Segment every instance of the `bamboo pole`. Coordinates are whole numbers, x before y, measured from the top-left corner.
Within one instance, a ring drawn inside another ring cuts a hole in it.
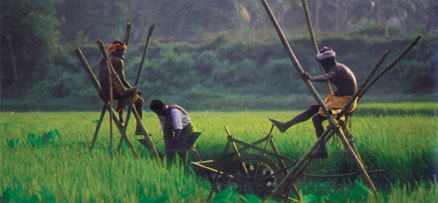
[[[372,69],[364,82],[360,85],[358,90],[355,91],[355,92],[347,102],[345,106],[343,107],[341,111],[336,117],[337,120],[339,120],[346,112],[360,94],[368,84],[370,80],[374,74],[378,69],[386,58],[390,52],[389,50],[386,50],[378,61]]]
[[[98,133],[102,123],[104,116],[106,112],[106,103],[103,107],[102,111],[101,112],[99,120],[96,126],[95,132],[93,136],[92,141],[89,148],[89,152],[91,153],[92,148],[93,148],[97,138]]]
[[[109,84],[109,100],[108,104],[110,108],[113,108],[113,89],[111,73],[109,69],[109,63],[112,63],[109,61],[107,61],[107,69]],[[110,138],[109,142],[110,144],[109,148],[111,157],[112,157],[113,153],[112,154],[113,142],[112,126],[113,120],[113,115],[111,112],[109,115],[109,132]]]
[[[262,3],[277,32],[278,35],[291,61],[299,75],[302,76],[304,73],[304,71],[296,57],[290,45],[285,36],[283,31],[273,13],[269,5],[266,0],[261,0]],[[304,82],[307,87],[310,91],[312,95],[315,99],[319,105],[327,115],[329,115],[328,110],[326,106],[313,85],[309,80],[305,80],[303,79]]]
[[[80,48],[77,48],[75,51],[76,54],[81,63],[83,68],[88,75],[99,95],[101,92],[101,86],[96,77],[82,52]]]
[[[152,24],[149,28],[148,34],[146,40],[144,50],[139,67],[136,79],[134,85],[135,87],[138,83],[141,75],[143,65],[144,63],[145,57],[147,53],[148,46],[149,44],[150,38],[152,35],[155,28],[155,24]]]
[[[107,109],[113,116],[113,121],[115,122],[118,129],[121,135],[127,144],[133,154],[137,159],[138,157],[138,156],[132,144],[128,138],[125,131],[123,130],[125,129],[122,125],[120,121],[117,119],[116,112],[113,108],[107,108]]]
[[[125,45],[128,45],[129,40],[130,36],[131,28],[131,23],[129,19],[128,19],[125,32],[124,36],[124,40],[123,41]]]
[[[266,150],[268,145],[271,141],[272,137],[272,132],[275,126],[273,123],[271,126],[271,128],[267,137],[268,137],[268,138],[263,149],[262,157],[263,156],[265,156]]]
[[[316,41],[314,32],[309,11],[308,5],[306,0],[301,0],[304,11],[305,16],[309,34],[311,42],[312,42],[316,54],[320,53],[319,52],[319,49]],[[326,84],[326,86],[330,94],[333,94],[333,91],[329,81],[327,81]],[[318,63],[318,65],[322,73],[325,74],[325,70],[324,69],[320,63]]]
[[[341,111],[337,116],[337,120],[345,114],[347,110],[357,97],[359,101],[360,100],[364,94],[368,91],[370,87],[376,83],[378,79],[380,79],[383,75],[384,74],[392,68],[414,47],[421,38],[421,36],[417,36],[403,52],[391,63],[386,67],[377,75],[372,79],[371,78],[378,68],[382,63],[389,53],[389,50],[385,51],[385,52],[381,58],[377,63],[365,81],[360,87],[358,91],[356,91]]]
[[[142,69],[147,51],[149,43],[150,37],[152,36],[155,26],[156,25],[152,24],[149,29],[145,44],[144,52],[143,53],[138,71],[137,76],[135,81],[134,86],[137,86],[139,81],[142,70]],[[128,126],[128,122],[130,118],[131,110],[132,112],[133,104],[129,105],[129,106],[125,121],[126,125],[125,126],[125,131],[126,131]],[[120,151],[121,146],[122,142],[122,138],[121,137],[118,145],[117,148],[118,151]]]
[[[302,156],[294,166],[294,168],[283,179],[277,186],[270,198],[278,197],[282,195],[288,195],[290,190],[293,186],[292,186],[296,178],[303,166],[308,165],[307,161],[310,159],[313,154],[317,149],[322,142],[324,142],[325,138],[327,135],[332,133],[334,131],[331,129],[324,131],[322,135],[318,138],[317,142],[307,151],[305,155]]]
[[[356,154],[354,150],[349,143],[347,139],[343,133],[339,128],[336,128],[335,131],[336,133],[340,138],[343,143],[345,148],[346,148],[350,155],[351,156],[358,167],[362,175],[362,178],[364,181],[372,191],[376,199],[378,196],[378,194],[373,182],[371,180],[363,164],[360,159]]]
[[[364,89],[359,96],[359,99],[366,93],[371,86],[377,82],[377,80],[393,67],[412,49],[417,43],[421,38],[421,36],[417,36],[405,50],[390,64],[386,67],[370,82]]]
[[[303,176],[304,176],[317,179],[323,179],[340,178],[345,178],[354,177],[358,175],[362,175],[358,172],[355,172],[343,174],[327,175],[314,174],[304,173],[303,171]],[[387,170],[371,170],[367,172],[370,174],[373,173],[382,173],[386,171]]]
[[[271,138],[270,143],[271,146],[277,158],[277,159],[281,166],[284,173],[287,174],[287,167],[284,161],[285,160],[280,157],[278,157],[277,156],[281,156],[279,151],[275,144],[274,140],[275,139]]]
[[[241,158],[241,155],[238,148],[237,147],[235,143],[232,139],[232,135],[229,132],[227,127],[225,125],[224,127],[227,134],[227,139],[230,140],[232,145],[234,149],[237,154],[238,157]],[[243,160],[239,160],[241,161],[241,165],[246,175],[248,174],[248,170],[246,166],[246,165]]]

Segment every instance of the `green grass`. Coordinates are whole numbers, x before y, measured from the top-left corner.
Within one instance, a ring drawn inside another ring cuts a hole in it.
[[[399,103],[371,103],[359,104],[357,111],[358,114],[366,115],[367,114],[378,114],[407,115],[412,115],[417,114],[433,116],[438,116],[438,103],[418,102],[413,103],[411,102],[401,102]]]
[[[107,201],[124,202],[204,202],[208,196],[210,189],[209,183],[200,179],[189,170],[176,166],[168,168],[164,162],[150,158],[145,150],[135,139],[133,125],[128,130],[128,134],[141,158],[135,159],[126,146],[111,159],[109,152],[108,117],[106,116],[93,151],[90,155],[88,149],[99,114],[98,112],[66,112],[16,113],[2,112],[0,116],[0,198],[14,202],[44,201],[73,202]],[[380,193],[379,201],[392,202],[429,202],[438,198],[438,187],[434,179],[438,168],[437,151],[438,131],[437,118],[423,114],[403,115],[366,115],[353,117],[352,130],[355,142],[368,169],[387,169],[384,175],[371,176]],[[198,149],[203,159],[213,159],[218,157],[226,144],[226,134],[222,126],[227,125],[233,137],[250,143],[267,135],[271,125],[268,118],[283,120],[291,119],[298,111],[286,112],[260,111],[258,112],[192,112],[191,116],[196,128],[203,133],[198,142]],[[339,202],[358,201],[375,201],[368,191],[360,182],[340,181],[309,181],[300,181],[300,191],[307,202],[335,201]],[[274,129],[274,138],[281,153],[286,156],[297,159],[317,140],[310,120],[293,127],[283,134]],[[344,173],[354,168],[345,152],[341,148],[340,142],[329,141],[328,148],[330,157],[325,160],[313,161],[306,172],[323,174]],[[159,151],[163,151],[163,143],[156,116],[147,111],[143,120],[150,133]],[[230,189],[214,197],[219,201],[253,201],[258,199],[252,196],[244,198]],[[392,108],[393,105],[376,105],[372,108]],[[417,105],[402,104],[400,108],[410,108]],[[426,104],[428,110],[435,108],[436,104]],[[118,141],[120,133],[116,132],[114,142]]]

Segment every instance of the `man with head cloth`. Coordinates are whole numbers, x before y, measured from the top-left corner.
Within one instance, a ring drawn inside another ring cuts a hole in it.
[[[133,88],[128,82],[125,78],[124,65],[124,55],[126,51],[127,47],[123,42],[119,41],[114,41],[107,50],[112,65],[123,84],[123,87],[120,87],[116,80],[116,78],[112,77],[113,97],[114,99],[118,100],[117,107],[117,112],[119,112],[120,121],[123,122],[122,116],[125,105],[129,103],[130,96],[133,96],[133,100],[135,104],[135,107],[141,119],[142,118],[144,99],[140,96],[141,92],[137,92],[135,87]],[[102,55],[99,64],[99,77],[102,89],[100,96],[106,103],[109,99],[109,82],[107,62]],[[143,135],[146,133],[140,126],[137,120],[137,127],[135,133],[137,135]],[[129,95],[123,95],[122,88],[128,91]]]
[[[336,61],[336,55],[335,51],[327,47],[323,47],[315,57],[318,62],[322,65],[326,73],[319,76],[311,77],[309,73],[305,72],[302,77],[313,82],[324,82],[328,81],[337,87],[334,94],[330,94],[323,100],[329,110],[335,113],[344,107],[356,90],[357,86],[355,75],[347,66]],[[322,122],[327,119],[327,116],[318,103],[310,106],[307,110],[288,121],[282,122],[272,119],[270,119],[281,132],[285,132],[287,129],[296,124],[307,120],[312,117],[312,119],[318,139],[324,130]],[[319,147],[318,151],[314,154],[313,158],[327,158],[328,156],[327,150],[324,141]],[[349,108],[347,112],[352,113],[356,106],[356,100]]]

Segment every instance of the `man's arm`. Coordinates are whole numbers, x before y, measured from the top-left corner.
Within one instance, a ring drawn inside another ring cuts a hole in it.
[[[171,111],[174,128],[175,136],[175,138],[180,138],[182,130],[182,112],[180,110],[176,109],[172,109]]]
[[[303,78],[303,79],[312,81],[313,82],[327,82],[325,81],[330,80],[334,78],[335,74],[333,71],[330,71],[326,73],[325,74],[313,77],[307,72],[304,72],[302,76]]]
[[[315,82],[324,82],[328,80],[328,75],[326,74],[322,74],[324,75],[321,75],[313,77],[310,78],[310,81]]]
[[[126,88],[130,88],[131,86],[128,81],[127,82],[125,78],[124,67],[124,62],[121,60],[119,59],[115,59],[117,60],[111,60],[113,66],[118,75],[125,87]]]

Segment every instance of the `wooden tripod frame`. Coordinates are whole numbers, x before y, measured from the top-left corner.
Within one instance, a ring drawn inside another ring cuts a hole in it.
[[[124,124],[120,118],[117,118],[113,105],[112,86],[112,78],[115,78],[119,86],[122,87],[122,94],[127,95],[127,91],[115,70],[105,50],[103,42],[101,40],[97,40],[96,42],[102,55],[106,61],[108,69],[110,83],[109,92],[110,98],[108,102],[102,100],[104,103],[99,120],[97,124],[89,150],[90,152],[94,146],[101,125],[106,111],[109,111],[110,115],[110,152],[112,156],[112,121],[114,121],[121,135],[117,149],[119,152],[123,141],[126,142],[134,156],[138,158],[138,156],[126,133],[129,121],[131,111],[133,112],[138,124],[143,130],[144,139],[138,139],[154,156],[158,156],[158,153],[145,128],[137,111],[134,107],[133,97],[129,98],[129,108]],[[88,75],[99,95],[101,95],[102,89],[100,84],[80,48],[76,48],[75,52],[85,71]],[[147,50],[150,38],[156,25],[151,25],[147,36],[144,50],[139,68],[137,77],[134,86],[138,84]],[[131,24],[128,19],[124,36],[124,43],[128,45],[131,29]]]
[[[320,144],[331,137],[334,133],[341,139],[342,143],[357,166],[362,176],[364,181],[371,190],[376,198],[378,197],[377,191],[365,168],[365,167],[353,142],[349,142],[346,136],[347,132],[340,128],[340,118],[345,114],[347,110],[360,94],[361,97],[382,75],[396,64],[418,41],[422,37],[417,37],[403,53],[392,63],[382,71],[370,82],[369,80],[374,73],[378,66],[374,69],[364,84],[350,99],[339,114],[335,117],[329,112],[326,106],[314,87],[312,83],[308,80],[303,79],[305,84],[312,94],[312,95],[328,117],[330,127],[321,135],[317,141],[303,157],[297,162],[292,170],[280,183],[271,196],[271,198],[278,197],[287,196],[292,188],[295,194],[297,191],[297,180],[298,178],[310,163],[314,159],[311,159],[312,154],[316,151]],[[266,0],[261,0],[262,3],[269,17],[272,22],[283,45],[291,60],[291,61],[299,75],[303,75],[304,71],[297,59],[279,24]],[[310,25],[312,24],[308,22],[310,32],[312,32]],[[386,57],[387,53],[386,52],[381,62]],[[309,22],[311,18],[307,18]],[[352,136],[347,134],[350,138]],[[308,5],[302,5],[305,7]]]
[[[95,132],[89,150],[91,151],[94,146],[103,118],[107,110],[111,114],[116,125],[118,129],[121,134],[121,140],[120,142],[124,140],[130,148],[134,156],[138,158],[138,156],[132,144],[126,134],[127,125],[123,125],[117,117],[115,109],[106,102],[103,106],[101,113],[100,118],[97,124]],[[75,51],[84,69],[89,76],[92,82],[98,93],[102,92],[101,91],[101,86],[95,75],[84,56],[80,48],[77,48]],[[144,136],[145,140],[147,140],[151,143],[148,148],[150,152],[154,155],[158,154],[152,142],[146,133]],[[145,127],[142,123],[138,113],[135,108],[131,108],[134,113],[134,115],[141,127],[146,131]],[[117,82],[121,84],[121,80],[118,77],[113,68],[111,63],[109,61],[109,69],[114,78],[115,77]],[[132,97],[129,102],[129,105],[132,106],[133,104]],[[126,93],[126,90],[123,91]],[[104,58],[106,53],[105,52]],[[120,86],[123,87],[123,85]]]

